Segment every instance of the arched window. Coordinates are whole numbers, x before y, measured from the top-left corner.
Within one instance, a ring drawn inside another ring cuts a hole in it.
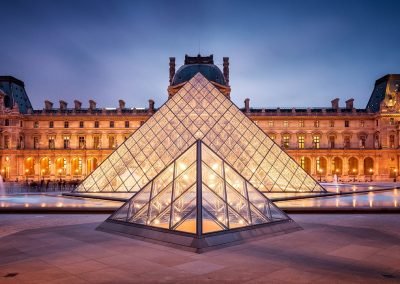
[[[35,175],[35,171],[34,167],[35,161],[33,157],[29,157],[25,159],[24,165],[25,171],[25,175],[28,176]]]
[[[332,175],[336,174],[337,176],[342,175],[342,171],[343,167],[342,159],[338,157],[335,157],[332,162]]]
[[[351,157],[348,161],[348,175],[358,175],[358,159],[354,158],[356,157]]]
[[[42,176],[50,175],[50,159],[47,157],[45,157],[40,160],[40,171]]]
[[[374,173],[374,160],[370,157],[368,157],[364,159],[364,175],[373,175]]]
[[[66,175],[67,169],[67,162],[65,158],[59,158],[57,159],[56,160],[56,175],[60,177],[64,175]]]

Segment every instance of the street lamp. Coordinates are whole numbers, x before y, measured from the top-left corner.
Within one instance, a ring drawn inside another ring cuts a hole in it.
[[[355,177],[356,169],[354,168],[352,169],[353,175],[353,182],[355,182]]]
[[[322,177],[323,169],[322,171],[321,167],[320,169],[318,169],[319,176],[320,176],[319,180],[321,183]]]
[[[369,168],[370,180],[372,182],[373,169],[371,168]]]

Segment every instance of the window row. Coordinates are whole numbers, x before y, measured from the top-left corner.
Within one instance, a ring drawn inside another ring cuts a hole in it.
[[[367,140],[368,135],[357,135],[357,138],[352,138],[352,135],[345,135],[339,139],[334,135],[328,135],[324,137],[320,134],[308,135],[301,135],[281,134],[281,140],[277,140],[277,135],[272,133],[273,134],[268,134],[270,138],[280,145],[282,147],[287,149],[290,148],[296,148],[300,149],[311,148],[315,149],[324,148],[333,149],[338,148],[342,149],[359,148],[381,148],[381,143],[379,135],[375,135],[373,139]],[[390,135],[388,141],[388,148],[397,148],[398,146],[395,135]]]
[[[268,127],[281,126],[285,127],[283,128],[288,128],[289,126],[294,127],[299,127],[304,128],[305,126],[305,121],[303,120],[295,121],[291,121],[285,120],[281,122],[271,120],[269,121],[268,122]],[[365,127],[365,122],[364,120],[356,121],[352,121],[348,120],[340,121],[330,120],[329,123],[329,127],[335,127],[342,126],[346,128],[350,127],[350,125],[356,127]],[[321,124],[321,120],[314,120],[312,125],[316,128],[319,128]]]
[[[100,126],[100,122],[98,121],[90,122],[90,125],[89,122],[81,121],[79,121],[79,128],[85,128],[85,126],[86,124],[86,127],[90,127],[99,128]],[[64,121],[63,123],[63,127],[65,128],[69,128],[70,126],[70,121]],[[54,128],[55,126],[54,121],[49,121],[48,123],[48,127],[50,128]],[[114,128],[116,124],[115,121],[109,121],[109,128]],[[124,121],[124,126],[125,128],[129,128],[130,126],[130,121]],[[39,121],[34,121],[33,127],[35,128],[39,128]]]

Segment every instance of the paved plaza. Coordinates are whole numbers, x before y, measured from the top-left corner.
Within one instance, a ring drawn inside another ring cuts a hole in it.
[[[197,254],[102,232],[95,231],[96,226],[105,219],[108,215],[8,215],[2,214],[0,218],[0,283],[267,283],[400,283],[400,215],[391,214],[375,215],[371,214],[303,215],[294,214],[290,216],[305,230],[269,238],[265,238],[239,245],[212,251],[202,254]]]

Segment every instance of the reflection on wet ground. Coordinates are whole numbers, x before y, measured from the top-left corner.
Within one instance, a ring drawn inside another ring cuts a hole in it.
[[[396,208],[400,207],[400,198],[399,189],[395,188],[382,191],[373,191],[366,193],[357,193],[344,195],[340,195],[321,197],[309,198],[274,202],[278,207],[285,208],[344,208],[348,209],[355,208]]]
[[[0,196],[0,208],[27,208],[31,209],[38,208],[47,208],[51,209],[58,208],[102,208],[118,208],[121,206],[121,202],[104,200],[96,199],[90,199],[78,198],[66,197],[56,194],[18,194],[12,195]]]
[[[326,184],[322,184],[331,196],[315,196],[316,193],[297,193],[264,193],[268,198],[275,200],[275,204],[284,209],[290,209],[299,208],[304,209],[308,208],[327,209],[362,209],[375,208],[391,209],[400,207],[400,189],[395,188],[398,184],[390,183],[338,184]],[[50,209],[55,210],[60,209],[81,209],[96,210],[106,209],[112,211],[120,207],[123,203],[119,201],[104,200],[100,199],[63,196],[58,193],[51,194],[47,193],[44,194],[19,194],[0,196],[0,210],[11,209]],[[122,200],[130,197],[133,194],[112,194],[108,193],[101,196],[108,198],[116,196]]]

